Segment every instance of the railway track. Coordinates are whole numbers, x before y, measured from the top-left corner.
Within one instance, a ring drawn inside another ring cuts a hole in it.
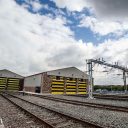
[[[100,99],[113,100],[126,101],[128,101],[128,95],[101,95],[95,94],[94,97]]]
[[[0,104],[1,102],[0,107],[0,128],[31,128],[29,127],[33,128],[31,127],[38,128],[44,128],[45,125],[34,116],[29,113],[20,107],[13,103],[11,101],[4,97],[0,95]]]
[[[100,99],[111,100],[124,101],[128,101],[128,96],[112,95],[95,95],[97,94],[93,95],[94,97],[95,98]],[[89,96],[85,95],[65,95],[68,96],[80,97],[84,97],[87,98]]]
[[[93,96],[96,98],[100,99],[113,100],[126,101],[128,101],[128,97],[122,97],[110,96],[102,96],[98,95],[100,96]]]
[[[22,109],[30,114],[31,114],[38,119],[47,126],[46,128],[76,128],[104,128],[104,126],[101,126],[97,124],[94,122],[86,121],[72,116],[64,113],[62,112],[57,111],[50,108],[44,107],[46,106],[38,105],[29,101],[23,99],[14,95],[10,94],[5,93],[7,94],[2,94],[4,97],[14,104],[22,108]]]
[[[65,99],[49,96],[43,95],[29,94],[30,95],[31,95],[42,98],[49,100],[53,100],[59,102],[67,103],[75,105],[78,105],[91,107],[103,109],[111,110],[112,111],[127,112],[128,112],[128,107],[118,106],[110,105],[106,104],[94,103],[88,102],[84,102],[72,100]]]

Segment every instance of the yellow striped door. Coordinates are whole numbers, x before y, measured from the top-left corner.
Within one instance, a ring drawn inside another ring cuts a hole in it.
[[[74,78],[70,79],[72,78],[67,78],[66,85],[66,94],[76,94],[76,82],[75,78],[73,79]]]
[[[0,91],[2,91],[6,89],[7,79],[8,78],[0,77]]]
[[[20,80],[17,78],[8,78],[7,89],[8,90],[14,90],[18,91],[20,86]]]
[[[51,93],[54,94],[64,94],[64,82],[63,77],[59,77],[59,79],[56,79],[56,76],[52,76],[51,79],[52,80],[51,85]]]

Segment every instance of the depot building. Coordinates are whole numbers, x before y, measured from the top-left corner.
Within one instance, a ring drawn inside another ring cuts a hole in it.
[[[75,67],[67,67],[69,68],[65,68],[49,71],[43,72],[29,76],[25,77],[24,80],[24,91],[40,93],[44,93],[59,94],[86,94],[88,89],[88,75],[82,71],[78,69]]]
[[[1,71],[0,69],[0,92],[3,91],[7,91],[5,90],[12,91],[19,91],[23,90],[23,85],[24,77],[16,73],[6,69],[2,69]]]

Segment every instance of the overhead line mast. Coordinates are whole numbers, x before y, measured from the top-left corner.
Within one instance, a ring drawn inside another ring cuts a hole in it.
[[[128,68],[121,66],[118,65],[118,62],[113,65],[113,64],[106,63],[103,59],[102,57],[102,60],[98,59],[88,59],[87,62],[88,67],[89,81],[89,98],[92,99],[93,99],[93,63],[96,64],[104,65],[110,67],[122,70],[123,72],[123,79],[125,90],[126,93],[127,91],[126,77],[126,73],[128,73]]]

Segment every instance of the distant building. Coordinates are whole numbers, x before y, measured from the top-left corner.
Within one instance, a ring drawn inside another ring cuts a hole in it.
[[[20,75],[6,69],[2,69],[4,70],[0,70],[0,91],[7,90],[13,90],[18,91],[23,89],[23,76]]]
[[[87,92],[88,75],[83,72],[75,67],[67,67],[69,68],[64,68],[50,71],[44,72],[43,72],[29,76],[25,77],[24,80],[24,91],[34,92],[41,93],[61,94],[86,94]]]

